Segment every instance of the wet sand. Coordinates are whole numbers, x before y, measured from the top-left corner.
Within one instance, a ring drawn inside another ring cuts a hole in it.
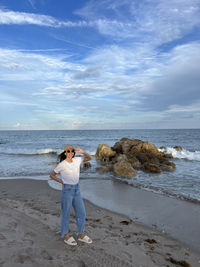
[[[164,232],[191,247],[200,253],[200,204],[178,199],[174,197],[170,197],[166,195],[158,194],[148,191],[136,188],[121,182],[113,180],[99,181],[83,180],[81,182],[83,198],[89,199],[93,203],[104,208],[105,207],[110,210],[126,215],[134,221],[155,228],[160,231]]]
[[[4,267],[23,266],[81,266],[140,266],[146,267],[161,266],[200,266],[200,253],[194,251],[178,241],[154,229],[143,226],[134,222],[127,217],[96,206],[85,200],[87,216],[86,223],[86,233],[94,240],[91,245],[80,243],[75,247],[71,247],[64,243],[59,233],[60,217],[60,191],[52,189],[46,181],[18,179],[14,180],[0,180],[0,262],[0,266]],[[76,239],[76,226],[73,211],[70,222],[71,233]]]

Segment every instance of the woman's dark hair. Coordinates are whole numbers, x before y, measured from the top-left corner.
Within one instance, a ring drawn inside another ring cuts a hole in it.
[[[66,151],[64,151],[60,154],[59,154],[58,158],[60,162],[61,162],[66,159],[66,154],[65,156]],[[75,151],[74,154],[72,158],[75,156]]]
[[[59,154],[58,158],[60,162],[61,162],[66,159],[65,151],[64,151],[60,154]]]

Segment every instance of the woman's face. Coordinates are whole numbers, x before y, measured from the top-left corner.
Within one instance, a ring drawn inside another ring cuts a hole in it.
[[[66,158],[71,159],[72,159],[73,155],[74,157],[74,151],[75,153],[74,149],[68,149],[65,154],[66,154]]]

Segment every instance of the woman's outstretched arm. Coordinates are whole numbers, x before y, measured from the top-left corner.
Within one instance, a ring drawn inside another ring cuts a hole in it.
[[[80,148],[76,148],[78,149],[74,150],[78,153],[80,153],[84,155],[84,161],[83,159],[84,162],[92,160],[92,156],[89,154],[85,152]]]

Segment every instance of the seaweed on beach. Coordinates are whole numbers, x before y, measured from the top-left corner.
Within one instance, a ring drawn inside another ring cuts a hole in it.
[[[190,267],[190,264],[184,260],[180,261],[177,260],[171,257],[165,260],[168,261],[179,266],[188,267]]]
[[[155,239],[146,239],[145,241],[151,244],[158,243]]]
[[[132,222],[132,220],[128,221],[126,220],[122,220],[124,221],[120,221],[120,224],[127,225],[131,224]]]

